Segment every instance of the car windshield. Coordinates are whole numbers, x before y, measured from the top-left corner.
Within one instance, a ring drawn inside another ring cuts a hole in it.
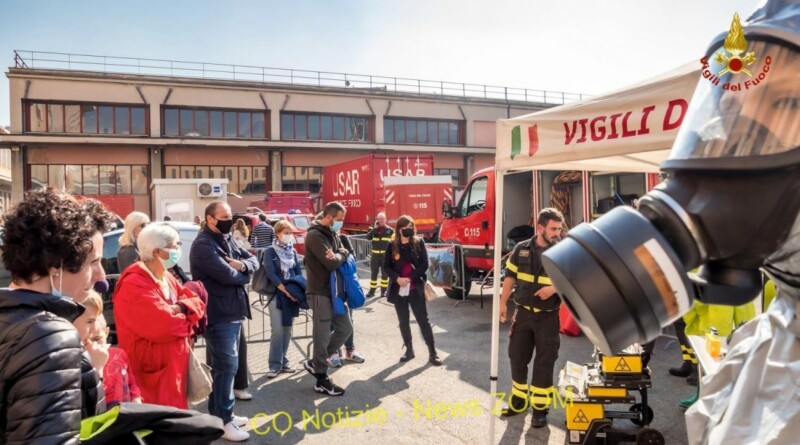
[[[309,217],[305,216],[294,216],[293,218],[292,216],[292,221],[295,227],[301,229],[308,229],[310,225]]]

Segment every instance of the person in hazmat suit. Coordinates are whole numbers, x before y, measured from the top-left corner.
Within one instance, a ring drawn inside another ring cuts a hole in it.
[[[778,293],[767,311],[735,331],[719,370],[703,378],[700,398],[686,413],[689,444],[796,444],[800,435],[800,258],[800,0],[767,0],[741,25],[737,14],[730,29],[713,40],[704,58],[703,72],[668,159],[660,165],[670,179],[641,198],[638,210],[620,206],[593,222],[572,229],[567,238],[543,254],[544,266],[561,296],[590,340],[606,355],[636,342],[644,343],[657,337],[662,329],[689,310],[694,299],[707,304],[741,305],[755,298],[761,290],[761,268],[776,285]]]

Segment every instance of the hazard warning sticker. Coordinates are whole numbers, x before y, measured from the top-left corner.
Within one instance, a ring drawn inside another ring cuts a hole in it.
[[[572,422],[577,423],[589,423],[589,420],[584,413],[582,409],[581,408],[573,419]]]
[[[627,362],[626,362],[624,357],[620,357],[620,359],[615,368],[616,373],[617,372],[631,372],[631,369]]]

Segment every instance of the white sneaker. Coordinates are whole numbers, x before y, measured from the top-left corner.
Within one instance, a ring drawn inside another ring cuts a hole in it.
[[[232,423],[233,423],[239,427],[244,427],[248,424],[249,420],[246,416],[238,416],[234,414],[233,416],[232,414]]]
[[[249,439],[250,437],[249,433],[241,430],[240,427],[235,424],[233,420],[224,426],[224,434],[222,435],[222,439],[234,442],[239,442],[244,441]]]
[[[236,399],[243,400],[248,401],[246,400],[251,400],[253,399],[253,395],[246,390],[234,390],[234,395]]]

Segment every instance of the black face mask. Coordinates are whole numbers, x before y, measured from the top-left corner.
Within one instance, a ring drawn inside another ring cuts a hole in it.
[[[229,234],[234,224],[233,220],[220,220],[215,218],[216,220],[216,226],[219,231],[223,234]]]
[[[413,228],[404,228],[400,230],[403,237],[409,238],[413,236]]]

